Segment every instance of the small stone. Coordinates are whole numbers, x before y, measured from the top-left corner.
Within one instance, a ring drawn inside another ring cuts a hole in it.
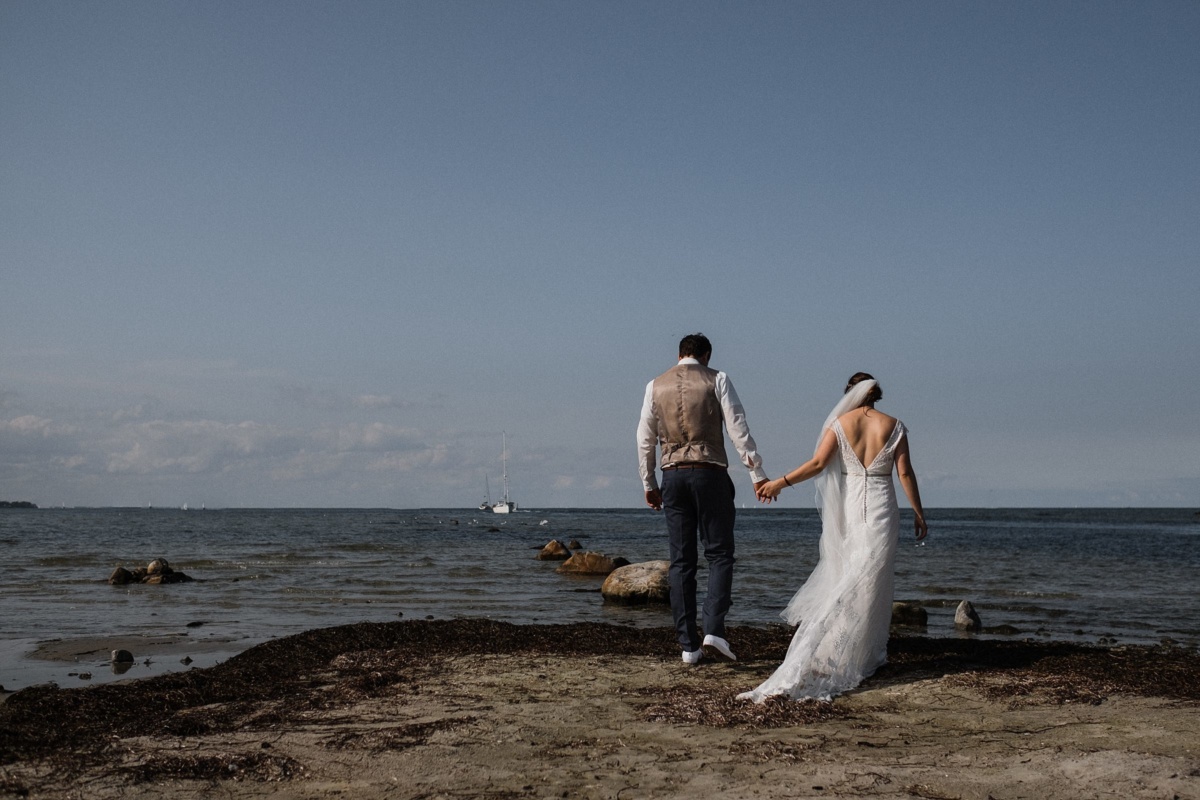
[[[541,550],[536,557],[537,560],[568,560],[571,556],[571,552],[569,548],[559,540],[555,539],[547,543]]]
[[[919,603],[908,601],[897,601],[892,603],[892,614],[891,625],[915,627],[927,627],[928,613]]]
[[[109,577],[108,582],[111,585],[124,585],[136,582],[133,573],[123,567],[117,567]]]
[[[129,650],[118,649],[111,652],[111,661],[118,663],[126,662],[131,663],[134,661],[134,656]]]
[[[179,662],[185,665],[190,665],[193,661],[190,656],[186,656]]]
[[[79,680],[91,680],[92,676],[91,672],[82,672],[78,674]]]
[[[568,558],[556,571],[561,574],[600,575],[608,575],[620,566],[628,565],[628,561],[624,559],[612,559],[600,553],[584,551],[575,553]]]
[[[192,582],[194,579],[182,572],[170,571],[170,572],[151,574],[142,579],[142,583],[148,585],[173,584],[187,582]]]
[[[195,628],[200,627],[208,623],[204,620],[199,620],[197,621],[193,621],[186,624],[186,627],[191,628]]]
[[[146,572],[151,575],[163,574],[171,572],[171,569],[168,562],[165,558],[159,558],[150,562],[146,569]]]
[[[568,542],[567,546],[573,550],[578,550],[582,549],[581,543],[577,539],[573,539]]]
[[[969,601],[963,600],[957,608],[955,616],[955,627],[960,630],[969,631],[979,631],[982,627],[980,616]]]

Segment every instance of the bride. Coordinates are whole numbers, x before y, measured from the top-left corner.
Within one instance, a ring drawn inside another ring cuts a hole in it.
[[[894,563],[899,533],[899,511],[891,474],[894,467],[914,513],[916,539],[922,540],[928,533],[904,425],[899,420],[874,409],[883,394],[875,378],[861,371],[850,378],[843,397],[827,418],[812,460],[758,489],[758,499],[770,503],[783,489],[814,477],[822,523],[818,564],[781,615],[797,628],[784,661],[774,673],[757,688],[738,697],[759,702],[770,696],[827,699],[856,687],[885,663],[893,594]]]

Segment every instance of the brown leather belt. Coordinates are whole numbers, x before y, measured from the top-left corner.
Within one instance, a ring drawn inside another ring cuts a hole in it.
[[[665,471],[681,469],[693,470],[697,469],[716,470],[724,470],[728,468],[714,463],[704,462],[687,462],[668,465],[661,467]]]

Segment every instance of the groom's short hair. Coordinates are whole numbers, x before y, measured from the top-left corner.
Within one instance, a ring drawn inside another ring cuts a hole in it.
[[[683,337],[679,344],[679,358],[690,357],[700,359],[706,356],[710,356],[712,352],[712,347],[710,342],[707,337],[700,333],[695,333]]]

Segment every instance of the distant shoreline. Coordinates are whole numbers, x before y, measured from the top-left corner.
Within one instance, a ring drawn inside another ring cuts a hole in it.
[[[471,506],[458,507],[356,506],[221,506],[184,507],[169,504],[159,505],[48,505],[43,507],[29,501],[0,501],[0,508],[82,511],[189,511],[193,512],[232,511],[393,512],[418,513],[430,513],[489,516],[493,513]],[[1194,516],[1200,517],[1200,506],[1193,504],[1136,506],[1121,505],[1075,506],[926,506],[926,513],[951,513],[963,511],[1047,512],[1138,511],[1175,511],[1195,509]],[[609,506],[589,507],[565,506],[527,507],[519,509],[516,514],[523,516],[554,512],[574,512],[595,513],[645,510],[648,515],[654,513],[635,503],[623,506]],[[788,513],[802,511],[818,512],[815,508],[802,506],[770,506],[755,504],[737,508],[738,512]],[[911,515],[911,508],[901,507],[901,514]]]

